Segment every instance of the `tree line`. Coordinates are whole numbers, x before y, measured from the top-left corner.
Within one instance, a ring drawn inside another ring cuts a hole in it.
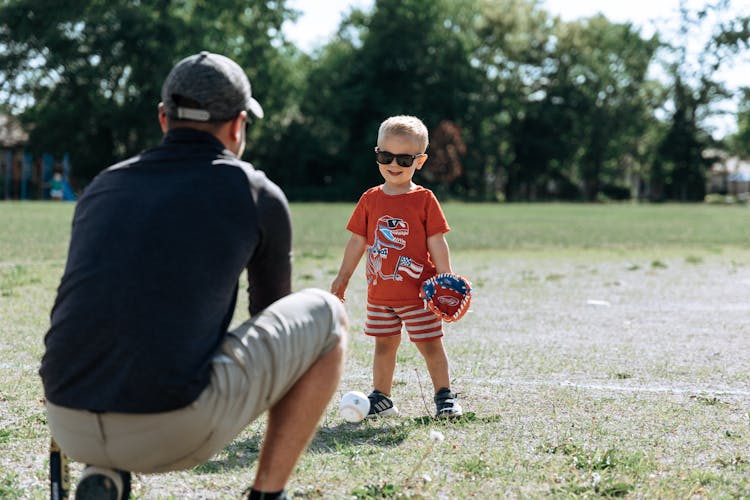
[[[704,153],[716,147],[746,156],[750,151],[750,90],[742,89],[735,136],[716,139],[706,121],[721,111],[716,104],[731,96],[716,74],[749,48],[750,20],[726,17],[730,0],[718,0],[697,11],[681,6],[679,24],[668,41],[658,33],[648,37],[630,23],[615,23],[600,15],[570,22],[549,14],[537,0],[376,0],[371,10],[350,10],[332,39],[308,55],[285,38],[282,26],[299,16],[285,0],[94,0],[80,1],[0,0],[0,111],[17,114],[30,132],[30,149],[57,154],[70,152],[76,184],[83,186],[103,168],[158,142],[161,134],[155,115],[162,81],[176,60],[201,50],[217,51],[238,61],[246,70],[267,117],[250,125],[247,158],[282,186],[292,200],[353,200],[367,187],[380,182],[372,153],[379,123],[390,114],[418,115],[430,129],[429,160],[417,179],[446,198],[499,201],[638,199],[696,201],[704,198],[707,168],[713,160]],[[695,61],[687,61],[688,41],[708,27],[710,34]],[[661,68],[662,78],[652,77],[654,67]]]

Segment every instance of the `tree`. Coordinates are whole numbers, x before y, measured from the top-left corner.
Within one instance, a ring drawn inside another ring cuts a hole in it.
[[[454,181],[462,176],[465,171],[460,158],[466,154],[466,146],[463,140],[461,129],[453,122],[444,119],[430,134],[430,154],[424,168],[423,176],[431,182],[438,184],[445,192]]]
[[[75,174],[85,182],[107,165],[134,153],[157,141],[161,134],[155,116],[162,82],[172,65],[185,56],[204,50],[222,53],[251,68],[249,76],[273,123],[283,115],[286,64],[279,51],[290,48],[281,35],[281,24],[294,16],[284,0],[244,2],[241,6],[228,0],[162,0],[158,1],[114,0],[64,1],[16,0],[0,5],[0,74],[6,76],[0,89],[8,98],[8,103],[31,129],[30,142],[36,150],[57,153],[70,152]],[[266,135],[275,125],[253,132]]]
[[[737,132],[727,139],[729,149],[733,153],[739,156],[746,157],[750,156],[750,87],[746,87],[741,90],[741,96],[736,117],[737,127]]]
[[[596,199],[600,189],[621,182],[622,172],[621,159],[635,147],[633,139],[644,131],[652,94],[645,74],[659,44],[656,38],[645,40],[630,24],[615,24],[600,16],[569,23],[551,17],[534,0],[506,0],[484,3],[482,24],[479,31],[483,43],[477,50],[476,57],[488,78],[491,98],[487,118],[497,146],[497,178],[504,178],[503,190],[507,199],[531,200],[549,197]],[[485,152],[494,153],[490,145]]]
[[[727,33],[728,25],[721,22],[722,15],[726,12],[729,4],[727,0],[719,0],[694,11],[686,7],[684,0],[680,4],[680,24],[675,43],[668,47],[668,54],[673,58],[665,64],[671,81],[669,88],[668,128],[658,148],[660,169],[654,172],[662,175],[652,178],[652,183],[663,184],[665,196],[683,201],[700,201],[704,200],[706,171],[711,161],[703,156],[703,151],[716,143],[708,128],[707,119],[716,114],[715,104],[731,96],[723,83],[716,78],[718,71],[728,60],[728,50],[734,50],[740,39]],[[706,40],[696,60],[688,58],[688,46],[710,22],[714,22],[711,37]]]
[[[540,113],[538,102],[546,96],[545,88],[549,81],[548,73],[554,68],[549,54],[553,41],[554,20],[540,6],[540,2],[532,0],[481,1],[481,12],[476,24],[476,41],[473,45],[472,59],[484,75],[481,103],[475,115],[479,123],[470,128],[475,136],[479,151],[469,149],[468,158],[479,156],[484,165],[483,180],[487,188],[484,198],[533,199],[550,163],[556,143],[543,141],[555,135],[548,128],[556,126],[555,117]]]
[[[471,65],[464,43],[463,26],[457,21],[461,9],[448,0],[378,0],[371,12],[353,11],[344,22],[336,39],[321,50],[307,79],[308,86],[300,102],[301,110],[297,139],[308,151],[300,154],[305,166],[302,180],[348,199],[355,198],[364,188],[379,182],[378,170],[374,166],[373,150],[380,122],[390,115],[411,114],[420,117],[431,130],[444,120],[452,120],[459,126],[473,107],[480,75]],[[309,134],[310,140],[302,139],[305,133]]]
[[[577,168],[571,174],[580,182],[583,200],[595,201],[603,188],[609,188],[611,193],[616,193],[615,187],[619,187],[620,196],[629,196],[629,189],[625,187],[625,177],[622,162],[626,155],[634,156],[634,139],[643,135],[649,121],[648,116],[653,100],[652,86],[647,79],[647,72],[659,44],[658,38],[643,39],[639,31],[629,24],[612,23],[601,15],[577,22],[559,24],[555,60],[560,61],[549,91],[568,112],[576,115],[562,122],[571,125],[563,131],[563,138],[577,146],[572,159]]]
[[[719,50],[725,50],[729,59],[743,50],[750,49],[750,16],[744,17],[731,18],[720,23],[719,27],[712,41],[714,46]],[[736,119],[737,127],[737,132],[727,139],[727,145],[732,153],[741,156],[750,156],[750,87],[743,87],[739,91]]]

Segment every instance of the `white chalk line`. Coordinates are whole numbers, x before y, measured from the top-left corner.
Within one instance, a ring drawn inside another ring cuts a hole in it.
[[[750,390],[746,390],[730,388],[680,387],[654,386],[630,386],[609,384],[582,383],[567,381],[525,381],[492,379],[488,380],[470,379],[458,379],[462,382],[503,386],[531,386],[560,387],[587,390],[638,393],[656,393],[710,395],[750,396]]]

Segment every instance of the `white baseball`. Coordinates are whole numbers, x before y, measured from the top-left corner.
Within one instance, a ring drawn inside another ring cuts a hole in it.
[[[368,397],[363,393],[359,391],[350,391],[343,396],[339,404],[340,411],[341,415],[346,421],[355,423],[363,420],[368,414],[370,407],[370,403]]]

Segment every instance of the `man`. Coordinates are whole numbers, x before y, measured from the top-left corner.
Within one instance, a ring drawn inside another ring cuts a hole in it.
[[[321,289],[291,293],[291,226],[288,205],[281,189],[240,158],[245,148],[245,127],[249,112],[261,119],[263,112],[242,69],[231,59],[204,51],[179,62],[165,79],[158,111],[164,138],[160,145],[101,172],[89,186],[76,207],[67,264],[52,312],[40,373],[43,381],[50,429],[61,449],[74,460],[88,464],[76,489],[76,498],[127,498],[131,471],[153,473],[190,468],[209,459],[233,440],[246,425],[268,409],[267,428],[249,498],[283,498],[285,485],[298,459],[309,442],[340,380],[346,340],[346,316],[339,300]],[[235,307],[239,275],[247,268],[250,320],[227,334]]]

